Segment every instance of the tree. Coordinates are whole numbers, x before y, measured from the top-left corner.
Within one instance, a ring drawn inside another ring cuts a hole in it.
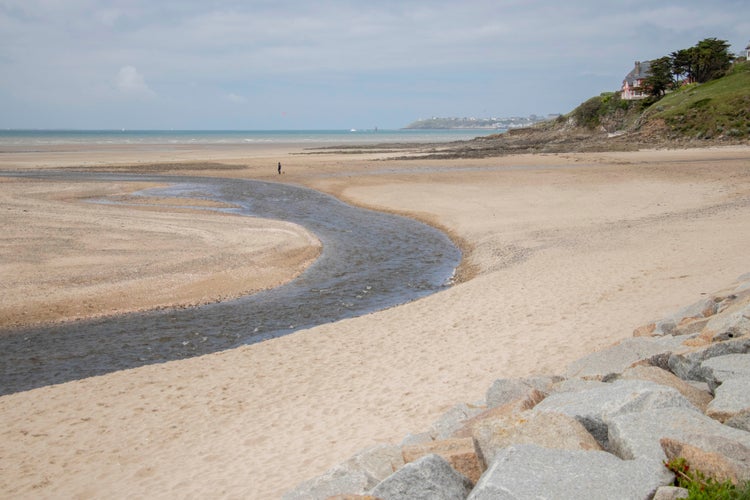
[[[648,93],[655,97],[660,97],[664,95],[666,91],[674,86],[674,80],[672,70],[672,61],[669,56],[665,56],[650,62],[650,75],[644,81],[644,86]]]
[[[689,49],[682,49],[671,53],[670,56],[672,68],[672,72],[676,80],[687,80],[691,82],[694,81],[694,71],[693,64],[695,48],[691,48]]]
[[[735,57],[729,51],[729,43],[724,40],[719,40],[715,38],[708,38],[699,42],[691,51],[693,68],[695,81],[702,83],[722,76],[730,66]]]
[[[734,57],[729,51],[729,45],[727,41],[714,38],[708,38],[699,42],[693,47],[674,52],[670,55],[672,62],[672,71],[678,78],[682,77],[694,82],[703,83],[721,77],[731,65]]]

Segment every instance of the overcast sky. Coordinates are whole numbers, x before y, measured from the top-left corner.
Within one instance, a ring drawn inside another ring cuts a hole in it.
[[[617,89],[635,61],[653,59],[712,36],[729,41],[735,54],[750,42],[750,20],[747,0],[582,0],[448,0],[313,1],[153,0],[0,0],[0,128],[257,129],[302,129],[399,128],[416,119],[434,116],[502,116],[565,113],[590,96]]]

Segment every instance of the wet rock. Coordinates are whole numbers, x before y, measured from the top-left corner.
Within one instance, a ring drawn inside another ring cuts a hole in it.
[[[724,422],[735,416],[744,412],[750,411],[750,377],[745,377],[741,378],[732,378],[725,381],[714,390],[715,396],[706,409],[706,414],[710,417],[718,420]]]
[[[548,449],[533,445],[520,445],[504,449],[495,459],[469,496],[469,500],[483,500],[541,498],[607,498],[650,499],[659,487],[670,483],[674,477],[665,467],[654,467],[653,463],[647,460],[624,461],[606,452]]]
[[[467,477],[472,483],[476,483],[481,475],[485,468],[484,464],[472,438],[454,438],[440,441],[434,441],[420,445],[406,446],[402,448],[403,459],[405,463],[411,463],[426,455],[435,454],[440,456],[446,460],[450,464],[453,469]]]
[[[698,411],[687,399],[674,389],[651,382],[639,380],[618,380],[604,386],[577,392],[556,393],[549,396],[531,411],[538,413],[544,412],[561,413],[576,418],[604,448],[608,450],[608,431],[605,419],[611,418],[617,415],[657,408],[684,408],[697,413]]]
[[[369,493],[374,496],[386,500],[464,500],[471,492],[472,484],[466,477],[454,470],[444,458],[434,454],[423,457],[415,462],[407,464],[379,484]]]

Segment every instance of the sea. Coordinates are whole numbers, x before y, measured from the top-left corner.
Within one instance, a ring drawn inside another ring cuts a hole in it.
[[[21,147],[92,144],[97,145],[125,145],[129,144],[142,145],[224,145],[258,144],[273,145],[291,144],[332,145],[350,145],[363,144],[445,142],[468,140],[481,136],[500,133],[504,131],[500,129],[457,129],[439,130],[393,129],[303,130],[49,130],[20,130],[6,129],[0,131],[0,147]]]

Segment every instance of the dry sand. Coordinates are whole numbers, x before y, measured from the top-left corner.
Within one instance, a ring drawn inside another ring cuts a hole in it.
[[[630,335],[634,328],[718,289],[750,270],[746,253],[750,242],[750,147],[705,150],[527,156],[465,161],[374,161],[372,156],[253,155],[240,150],[200,151],[190,158],[201,162],[218,158],[238,168],[212,170],[197,165],[190,173],[282,180],[314,187],[363,205],[412,215],[445,228],[467,252],[462,283],[419,301],[366,316],[317,327],[263,343],[191,359],[140,368],[0,397],[0,491],[4,497],[191,497],[276,498],[298,482],[318,474],[365,446],[398,441],[407,433],[422,430],[454,403],[479,400],[494,378],[558,372],[578,357]],[[83,164],[80,153],[45,157],[3,155],[0,169]],[[98,164],[140,163],[141,171],[157,171],[153,151],[97,152]],[[135,224],[122,237],[152,238],[148,228]],[[210,234],[205,244],[232,247],[221,235],[225,228]],[[106,222],[89,230],[117,234],[117,223]],[[150,216],[180,219],[179,211],[149,212]],[[101,218],[113,221],[127,210],[115,207]],[[274,165],[282,160],[288,174],[276,178]],[[3,279],[19,262],[3,260]],[[296,243],[308,236],[294,231]],[[80,199],[82,186],[70,186]],[[25,203],[16,196],[11,208]],[[55,291],[65,297],[67,285]],[[75,226],[75,216],[64,222]]]

